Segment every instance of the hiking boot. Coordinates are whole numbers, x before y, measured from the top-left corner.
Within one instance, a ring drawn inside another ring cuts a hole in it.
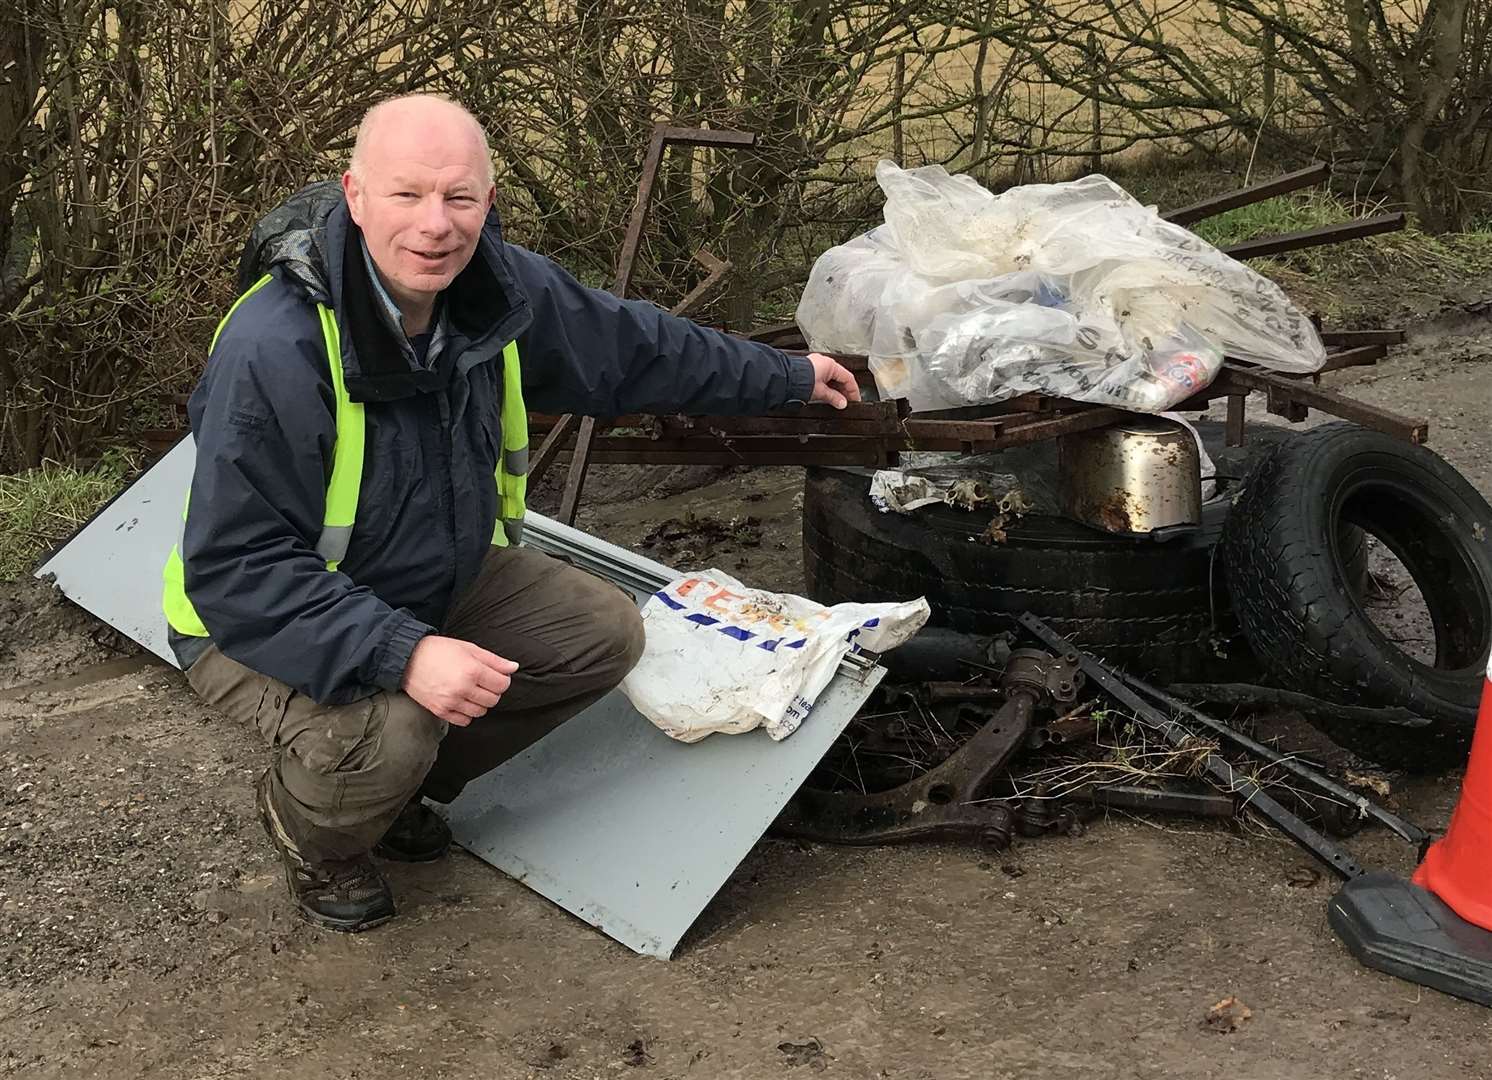
[[[396,914],[391,890],[367,854],[347,860],[311,861],[305,858],[290,837],[274,807],[270,794],[270,772],[266,771],[258,783],[256,801],[264,827],[283,862],[290,894],[303,918],[330,929],[343,932],[358,932],[386,922]]]
[[[417,794],[404,807],[374,849],[374,854],[390,860],[416,863],[434,861],[446,854],[452,841],[452,834],[446,822],[423,802]]]

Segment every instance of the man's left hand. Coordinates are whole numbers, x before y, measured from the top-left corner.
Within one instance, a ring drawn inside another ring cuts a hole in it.
[[[813,365],[815,380],[811,401],[829,404],[835,408],[842,409],[851,401],[860,402],[861,396],[858,384],[852,372],[831,358],[822,354],[810,353],[807,358]]]

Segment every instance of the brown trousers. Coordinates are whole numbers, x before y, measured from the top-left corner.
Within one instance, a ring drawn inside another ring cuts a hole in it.
[[[204,700],[240,722],[253,723],[274,751],[270,795],[296,846],[310,860],[345,859],[371,851],[403,806],[417,792],[442,803],[454,799],[466,783],[505,762],[615,687],[641,656],[644,630],[634,601],[614,585],[529,548],[492,548],[474,584],[455,602],[440,633],[469,641],[519,664],[508,691],[492,710],[466,727],[450,727],[404,693],[383,691],[347,705],[324,706],[230,659],[211,646],[191,667],[186,678]]]

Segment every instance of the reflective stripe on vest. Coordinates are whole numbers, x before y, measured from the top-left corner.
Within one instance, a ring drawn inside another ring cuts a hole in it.
[[[364,405],[349,399],[341,360],[340,337],[334,312],[322,304],[317,305],[336,402],[336,435],[322,527],[315,549],[326,562],[328,571],[334,571],[347,553],[355,521],[363,470],[366,427]],[[520,362],[516,342],[510,342],[503,351],[503,384],[501,410],[502,443],[495,475],[499,506],[491,543],[497,546],[520,543],[525,505],[528,458],[528,418],[523,399]],[[181,554],[188,508],[183,509],[181,534],[164,567],[163,609],[172,628],[185,636],[204,637],[209,634],[186,595]],[[237,307],[272,279],[267,274],[239,298],[220,322],[212,340],[212,348]]]

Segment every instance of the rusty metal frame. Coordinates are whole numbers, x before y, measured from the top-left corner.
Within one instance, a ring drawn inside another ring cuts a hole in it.
[[[1402,212],[1396,212],[1280,235],[1253,239],[1221,249],[1228,256],[1241,260],[1281,254],[1405,229],[1408,217]]]
[[[650,211],[653,191],[666,148],[679,145],[748,148],[756,145],[756,134],[746,131],[675,127],[659,123],[654,127],[643,164],[632,215],[619,256],[616,277],[610,291],[618,297],[626,297]],[[560,448],[574,428],[575,442],[568,459],[568,468],[558,516],[566,524],[573,524],[590,462],[598,419],[589,415],[578,419],[567,413],[548,434],[531,463],[530,482],[535,481],[557,457]],[[730,265],[715,259],[705,251],[695,255],[710,271],[710,275],[678,305],[678,313],[688,312],[730,271]]]
[[[1265,182],[1201,201],[1163,214],[1164,219],[1175,224],[1186,226],[1222,213],[1315,185],[1329,179],[1331,170],[1329,164],[1317,162],[1312,165]]]
[[[1029,393],[997,404],[911,414],[903,402],[861,402],[839,411],[819,404],[753,417],[622,416],[607,420],[584,452],[586,464],[815,465],[853,465],[882,467],[895,464],[900,453],[912,450],[988,453],[1104,426],[1130,415],[1119,409]],[[1401,416],[1318,385],[1320,375],[1284,375],[1229,360],[1209,387],[1174,407],[1179,412],[1201,411],[1220,398],[1227,398],[1226,438],[1229,445],[1243,445],[1246,398],[1253,393],[1263,393],[1268,411],[1292,422],[1301,422],[1314,409],[1420,445],[1429,440],[1428,420]],[[1330,353],[1322,372],[1373,364],[1384,355],[1398,331],[1340,336],[1349,347]],[[545,437],[546,446],[565,418],[532,413],[531,438]],[[849,355],[835,357],[868,386],[872,382],[866,357]],[[558,460],[572,461],[579,450],[560,450]],[[779,327],[778,340],[787,340]]]

